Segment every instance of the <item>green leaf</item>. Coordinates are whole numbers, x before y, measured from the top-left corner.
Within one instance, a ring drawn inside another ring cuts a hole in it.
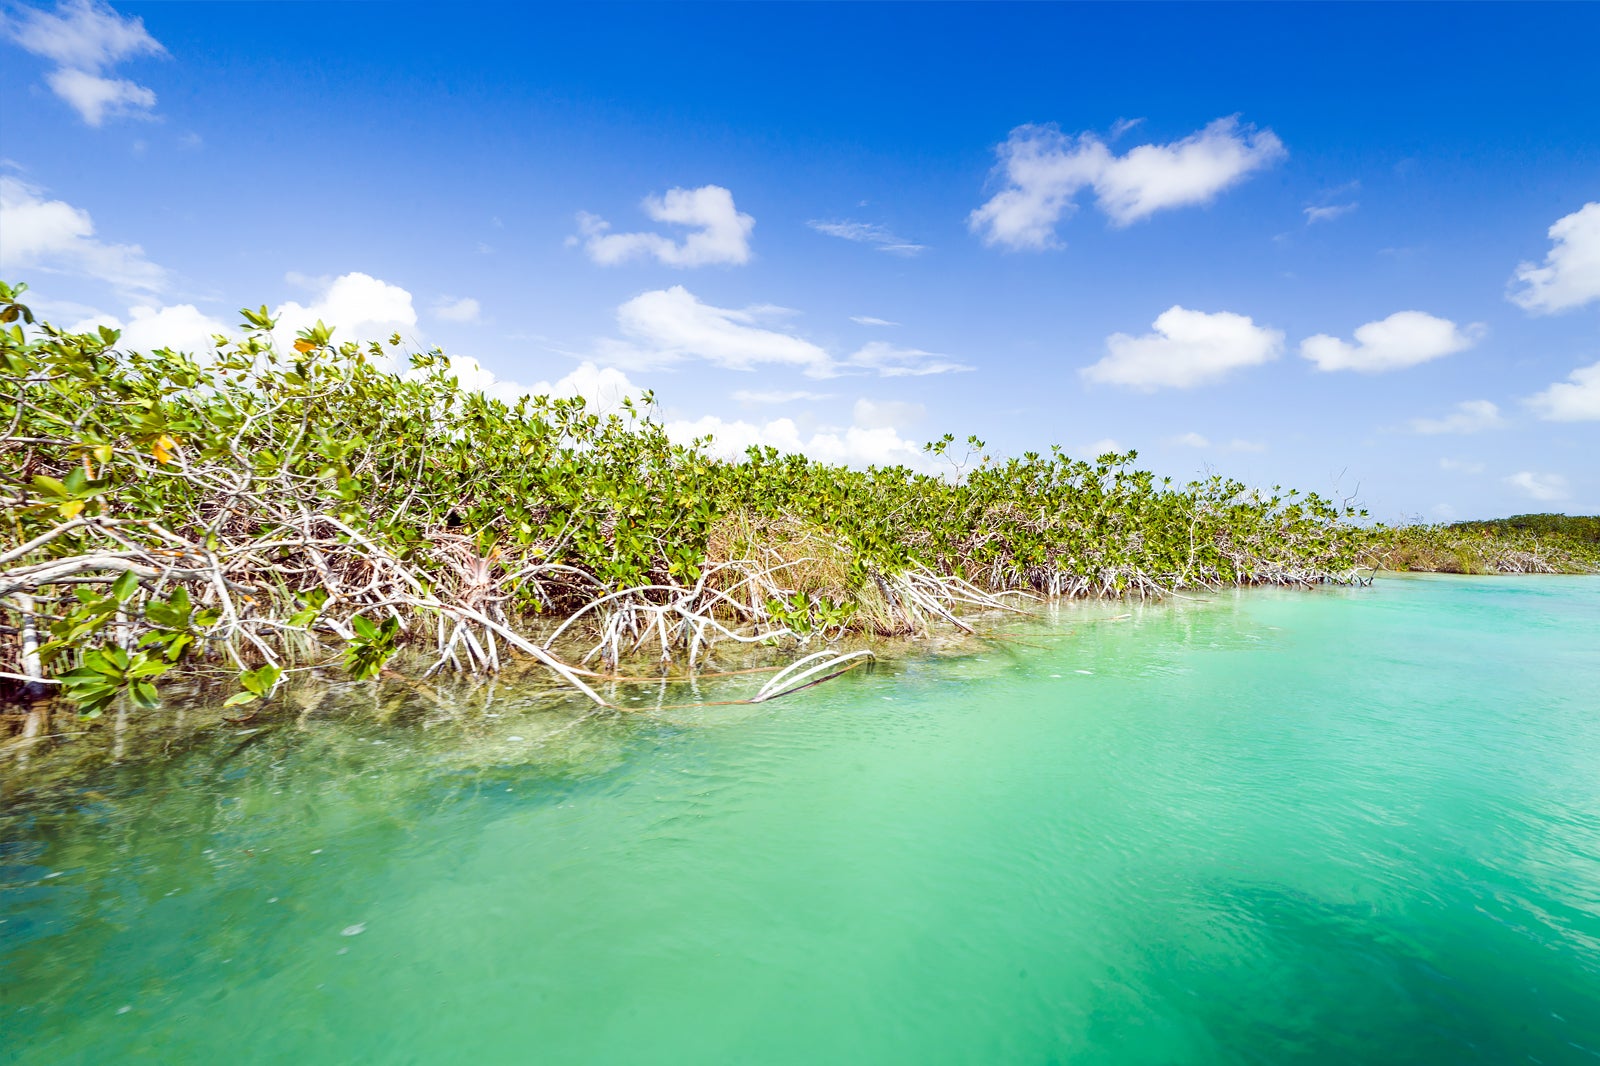
[[[32,481],[33,488],[40,493],[62,499],[69,499],[71,495],[61,480],[45,475],[35,475]]]
[[[242,686],[248,691],[264,698],[269,694],[282,672],[280,667],[268,664],[251,671],[246,671],[240,674],[239,680]]]
[[[118,603],[126,603],[139,588],[139,577],[133,570],[123,572],[112,584],[110,592]]]
[[[164,673],[170,668],[170,664],[157,659],[146,658],[145,653],[140,653],[139,661],[135,662],[127,671],[125,676],[131,679],[158,676]]]
[[[110,485],[109,479],[91,480],[82,466],[74,467],[60,482],[64,492],[76,499],[87,499],[104,492]]]

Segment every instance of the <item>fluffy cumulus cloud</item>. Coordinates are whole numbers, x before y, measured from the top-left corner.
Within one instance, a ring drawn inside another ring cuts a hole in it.
[[[141,19],[121,16],[109,5],[98,0],[64,0],[54,12],[22,7],[15,16],[0,15],[0,31],[24,49],[57,65],[46,77],[46,84],[91,126],[101,126],[109,116],[147,117],[156,104],[155,92],[130,80],[110,76],[110,67],[139,56],[166,56],[166,49],[147,32]]]
[[[291,349],[296,333],[321,321],[334,329],[333,342],[387,340],[394,332],[407,333],[417,325],[417,315],[408,290],[357,271],[327,281],[309,282],[318,288],[317,296],[308,304],[287,301],[272,312],[278,323],[273,339],[281,350]],[[144,351],[165,347],[194,354],[210,352],[215,334],[233,335],[237,329],[187,303],[169,306],[134,305],[124,320],[107,314],[94,314],[70,327],[80,331],[103,325],[122,330],[119,348]],[[477,381],[474,361],[468,359],[467,376]],[[289,280],[304,283],[308,280],[292,274]]]
[[[618,325],[626,340],[601,342],[597,353],[603,361],[637,367],[670,365],[689,360],[702,360],[727,369],[750,370],[761,365],[780,365],[800,369],[814,376],[828,376],[833,360],[826,350],[795,335],[769,327],[774,319],[783,317],[776,308],[724,309],[703,302],[680,285],[668,289],[646,292],[622,304],[617,313]]]
[[[147,352],[165,348],[193,355],[199,355],[213,351],[215,335],[231,335],[234,331],[228,324],[201,311],[190,303],[163,307],[137,306],[132,308],[126,320],[107,315],[98,315],[69,327],[74,332],[88,332],[102,325],[122,331],[117,347],[126,351]]]
[[[880,224],[847,220],[811,220],[806,223],[812,229],[826,235],[871,246],[879,251],[904,257],[915,256],[926,250],[926,246],[898,236]]]
[[[626,375],[614,368],[600,367],[591,362],[584,362],[566,375],[552,382],[537,382],[526,391],[536,395],[546,395],[556,398],[583,397],[590,410],[600,413],[610,413],[619,409],[625,399],[641,405],[643,390],[628,379]]]
[[[1541,502],[1553,502],[1567,499],[1570,495],[1567,480],[1560,474],[1520,471],[1506,478],[1504,482],[1532,499]]]
[[[479,300],[469,297],[456,298],[444,297],[433,307],[433,313],[436,318],[445,321],[463,323],[478,321],[481,311]]]
[[[1427,435],[1444,434],[1469,434],[1503,426],[1505,422],[1496,404],[1486,400],[1459,402],[1453,412],[1441,418],[1414,418],[1410,424],[1414,432]]]
[[[1577,211],[1560,219],[1549,228],[1548,234],[1553,244],[1542,265],[1526,262],[1518,267],[1508,293],[1509,298],[1524,309],[1537,313],[1553,313],[1573,309],[1600,299],[1600,202],[1589,202]]]
[[[283,348],[291,347],[296,333],[320,321],[334,329],[333,340],[336,344],[348,341],[364,342],[387,339],[394,333],[406,334],[415,328],[418,320],[411,292],[361,272],[350,272],[325,283],[309,305],[292,301],[280,305],[273,313],[277,319],[276,342]]]
[[[793,419],[781,418],[759,424],[741,420],[727,421],[715,416],[668,422],[667,433],[679,442],[711,437],[709,449],[713,454],[728,458],[740,458],[750,446],[773,447],[786,454],[803,454],[818,461],[862,467],[870,465],[904,465],[919,469],[929,469],[927,457],[920,446],[905,438],[892,426],[867,427],[858,425],[820,428],[810,433],[803,432]]]
[[[559,399],[584,398],[588,410],[601,414],[619,412],[626,398],[642,404],[642,390],[617,369],[597,367],[593,362],[585,362],[566,375],[554,381],[542,381],[527,385],[499,378],[472,356],[448,356],[448,372],[463,389],[480,392],[489,397],[512,405],[525,396],[543,395]],[[404,376],[415,381],[429,372],[421,367],[406,371]]]
[[[125,291],[151,293],[163,290],[168,284],[168,272],[148,260],[139,245],[107,243],[99,239],[89,213],[62,200],[47,199],[42,189],[12,176],[0,176],[0,269],[14,277],[27,270],[89,278],[107,283]]]
[[[680,240],[652,232],[610,233],[610,223],[595,215],[580,212],[578,219],[582,244],[592,261],[602,265],[613,265],[637,259],[653,259],[668,266],[693,267],[716,264],[743,264],[750,259],[749,237],[756,222],[752,216],[737,211],[730,190],[713,184],[694,189],[674,188],[661,197],[646,197],[642,209],[654,221],[685,227],[692,230]]]
[[[841,360],[822,347],[780,327],[793,312],[777,307],[722,308],[707,304],[681,286],[641,294],[620,306],[616,315],[623,339],[604,339],[596,345],[596,357],[602,362],[632,368],[669,366],[697,359],[725,369],[747,371],[767,365],[794,368],[813,378],[827,378],[852,373],[872,373],[884,377],[917,376],[971,369],[937,353],[872,342]]]
[[[1187,388],[1213,382],[1238,369],[1263,364],[1279,357],[1285,336],[1279,331],[1255,324],[1250,317],[1230,312],[1207,313],[1175,306],[1162,313],[1153,324],[1153,332],[1139,336],[1117,333],[1107,338],[1107,353],[1100,361],[1082,370],[1083,376],[1092,381],[1151,390],[1162,387]]]
[[[1076,210],[1078,194],[1092,188],[1097,206],[1117,225],[1127,225],[1165,209],[1207,203],[1254,172],[1278,162],[1288,154],[1274,133],[1241,124],[1236,116],[1217,119],[1201,130],[1173,143],[1140,145],[1119,156],[1093,132],[1068,137],[1053,125],[1027,125],[1016,128],[998,149],[999,163],[995,172],[1005,186],[969,216],[969,227],[988,244],[1015,249],[1045,249],[1059,246],[1055,228],[1062,218]]]
[[[1348,370],[1365,373],[1376,373],[1407,368],[1463,351],[1476,343],[1485,330],[1481,325],[1458,327],[1454,322],[1417,311],[1401,311],[1382,320],[1365,324],[1354,331],[1354,344],[1326,334],[1312,336],[1301,343],[1299,353],[1323,371]]]
[[[1527,401],[1540,418],[1553,421],[1600,421],[1600,361],[1591,365],[1575,369],[1566,381],[1553,384]]]
[[[709,451],[725,458],[741,458],[749,447],[774,447],[785,454],[802,454],[819,461],[862,467],[870,465],[904,465],[923,470],[932,469],[924,449],[904,434],[924,419],[926,412],[921,404],[860,398],[853,405],[850,426],[822,425],[806,431],[797,420],[786,417],[764,421],[728,420],[715,415],[671,421],[665,426],[670,436],[682,442],[710,436]]]
[[[668,436],[682,443],[710,437],[709,452],[730,459],[742,458],[749,446],[775,447],[784,453],[802,454],[821,461],[857,466],[878,465],[906,465],[928,470],[927,458],[920,445],[902,436],[902,431],[922,419],[924,411],[920,404],[860,399],[854,404],[852,426],[821,426],[805,432],[795,420],[787,417],[764,421],[731,420],[715,415],[666,422]],[[524,396],[545,395],[557,398],[583,397],[589,409],[601,414],[620,413],[625,398],[642,405],[643,390],[618,369],[585,362],[560,379],[527,385],[501,379],[470,356],[450,356],[447,371],[463,387],[513,405]],[[412,368],[405,376],[415,379],[428,372]]]

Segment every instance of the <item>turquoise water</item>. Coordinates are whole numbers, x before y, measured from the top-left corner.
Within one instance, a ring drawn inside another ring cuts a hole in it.
[[[1070,1063],[1568,1063],[1600,1060],[1600,579],[1383,579],[1371,590],[1251,593],[1138,608],[1067,609],[1003,629],[1012,638],[862,670],[775,704],[584,719],[507,686],[465,725],[352,699],[346,710],[198,735],[159,762],[103,766],[73,788],[18,792],[0,822],[0,1062]]]

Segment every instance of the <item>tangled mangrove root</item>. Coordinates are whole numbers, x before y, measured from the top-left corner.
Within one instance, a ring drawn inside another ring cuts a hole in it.
[[[1020,611],[1045,598],[1152,598],[1185,589],[1349,581],[1365,534],[1346,520],[1357,512],[1309,494],[1257,491],[1219,477],[1178,487],[1132,467],[1136,453],[1073,461],[1057,448],[940,477],[900,467],[853,470],[754,448],[740,462],[714,458],[702,442],[678,443],[634,400],[602,419],[579,400],[530,395],[510,405],[461,388],[441,352],[413,354],[403,367],[390,345],[335,345],[322,323],[281,346],[267,311],[242,310],[242,333],[204,356],[119,350],[114,330],[77,334],[34,321],[16,286],[0,286],[0,700],[60,692],[90,717],[109,707],[154,707],[162,675],[193,675],[228,687],[226,706],[247,715],[299,672],[366,681],[382,675],[496,677],[514,660],[531,660],[598,707],[607,703],[591,682],[645,659],[663,676],[719,673],[718,647],[769,645],[798,656],[803,668],[754,695],[765,702],[867,661],[839,648],[846,637],[923,637],[938,631],[973,632],[973,614]]]

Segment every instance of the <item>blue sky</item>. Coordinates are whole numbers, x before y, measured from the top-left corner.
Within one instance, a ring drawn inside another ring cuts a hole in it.
[[[536,386],[602,397],[649,387],[676,433],[714,432],[728,449],[759,440],[842,461],[919,460],[919,444],[947,432],[982,436],[993,453],[1132,446],[1151,469],[1183,478],[1210,470],[1358,497],[1380,519],[1474,517],[1535,510],[1600,511],[1600,8],[1593,5],[1124,6],[704,5],[97,4],[7,5],[0,33],[0,273],[32,284],[36,306],[61,323],[116,322],[130,343],[196,346],[246,304],[278,308],[291,325],[322,315],[346,337],[401,333],[459,356],[463,381],[508,395]]]

